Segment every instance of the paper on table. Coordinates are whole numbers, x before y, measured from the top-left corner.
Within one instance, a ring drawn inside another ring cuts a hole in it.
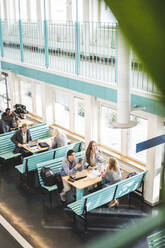
[[[97,170],[92,170],[86,175],[90,178],[95,178],[99,176],[100,174],[101,173]]]

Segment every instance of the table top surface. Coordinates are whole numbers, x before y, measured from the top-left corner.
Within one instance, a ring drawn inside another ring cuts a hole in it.
[[[85,170],[80,171],[82,172],[77,172],[76,174],[78,177],[85,176],[87,177],[81,179],[74,182],[72,182],[68,181],[69,177],[70,176],[64,176],[63,179],[69,183],[71,185],[78,189],[83,189],[100,182],[102,181],[102,177],[97,174],[100,174],[98,170],[89,170],[85,169]]]
[[[39,140],[37,141],[39,142],[36,142],[36,146],[31,147],[27,144],[24,144],[23,147],[25,149],[32,153],[40,152],[48,150],[49,148],[50,147],[52,146],[52,137],[50,137],[45,139]],[[46,147],[42,148],[38,143],[40,143],[41,142],[45,142],[50,146],[48,147]]]

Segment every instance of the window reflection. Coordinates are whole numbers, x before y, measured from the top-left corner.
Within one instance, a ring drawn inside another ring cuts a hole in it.
[[[101,125],[100,136],[101,142],[102,144],[112,148],[113,149],[119,151],[121,150],[121,130],[119,129],[113,129],[111,125],[113,121],[116,121],[117,115],[116,111],[113,110],[108,107],[104,106],[101,106]]]
[[[85,135],[85,110],[84,101],[83,99],[78,97],[74,97],[74,103],[75,113],[74,118],[75,132],[81,135]]]

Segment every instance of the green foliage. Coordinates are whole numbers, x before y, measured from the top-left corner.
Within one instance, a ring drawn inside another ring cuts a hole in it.
[[[162,94],[161,100],[165,105],[165,93],[164,70],[164,56],[165,32],[164,24],[165,22],[165,16],[164,12],[165,6],[165,2],[161,0],[109,0],[105,0],[106,3],[110,8],[119,22],[119,26],[136,53],[143,62],[147,71],[151,76],[153,80]]]

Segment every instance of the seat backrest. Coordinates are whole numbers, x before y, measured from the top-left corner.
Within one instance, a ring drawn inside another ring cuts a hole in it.
[[[40,175],[40,172],[43,166],[46,167],[52,168],[50,169],[55,173],[59,173],[61,171],[62,163],[64,157],[59,157],[61,158],[58,158],[47,161],[41,163],[37,163],[37,167],[39,180],[41,185],[43,184],[43,181]],[[84,156],[84,151],[82,152],[76,153],[76,157],[79,158],[83,158]]]
[[[49,128],[47,125],[48,124],[42,124],[38,125],[30,129],[31,135],[33,140],[36,139],[42,139],[50,137],[50,133]]]
[[[28,171],[32,171],[37,169],[37,166],[35,166],[39,163],[47,161],[53,159],[54,154],[55,150],[56,149],[51,149],[53,150],[42,152],[43,153],[38,153],[34,155],[27,157],[24,158],[23,162],[24,170],[25,173],[26,169],[26,164],[28,167]]]
[[[5,135],[4,133],[4,135],[0,137],[0,154],[4,154],[8,152],[12,152],[13,151],[15,146],[13,142],[12,143],[11,138],[14,133],[12,132],[8,133]]]
[[[65,156],[66,152],[65,152],[67,148],[71,145],[59,148],[54,149],[40,153],[38,153],[34,155],[24,158],[23,164],[24,166],[24,173],[26,169],[26,164],[28,164],[28,171],[36,170],[37,168],[37,164],[43,162],[48,161],[54,159],[54,155],[55,155],[55,159],[58,158],[63,158]],[[60,157],[56,157],[56,153],[60,148],[63,152],[60,153],[61,156]]]
[[[140,188],[144,177],[146,173],[146,171],[141,173],[124,180],[120,181],[121,182],[117,183],[118,186],[116,191],[115,198],[118,198],[122,197],[122,196],[134,191],[139,188]]]
[[[64,157],[66,156],[68,150],[72,149],[76,152],[75,153],[79,152],[79,147],[81,147],[81,143],[83,142],[76,142],[78,143],[74,143],[66,146],[60,147],[56,149],[55,158]]]
[[[67,206],[70,207],[71,207],[74,212],[78,215],[82,215],[84,210],[84,206],[86,203],[86,211],[88,212],[109,202],[112,200],[113,200],[115,192],[116,186],[117,185],[112,185],[107,187],[90,194],[83,197],[82,199],[72,203]]]
[[[51,169],[55,175],[55,173],[59,173],[61,171],[62,159],[64,158],[57,158],[59,159],[55,159],[40,163],[37,164],[38,176],[40,184],[40,185],[44,185],[44,183],[41,177],[40,173],[43,167],[47,167],[51,168]]]
[[[164,230],[157,232],[147,237],[147,241],[149,248],[161,248],[165,247],[165,230]]]

